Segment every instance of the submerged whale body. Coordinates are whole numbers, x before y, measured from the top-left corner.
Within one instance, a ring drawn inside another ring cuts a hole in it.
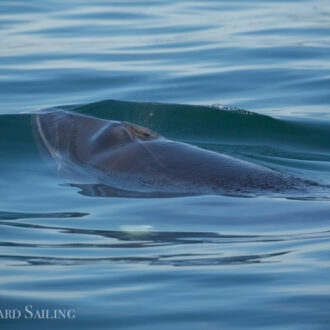
[[[207,194],[247,195],[251,194],[256,195],[271,193],[279,193],[295,189],[300,189],[303,185],[302,180],[252,163],[176,141],[169,140],[146,128],[126,122],[106,120],[67,111],[58,111],[54,110],[33,115],[37,139],[46,149],[57,163],[59,171],[74,174],[80,183],[71,184],[81,189],[81,193],[94,196],[131,196],[136,197]]]

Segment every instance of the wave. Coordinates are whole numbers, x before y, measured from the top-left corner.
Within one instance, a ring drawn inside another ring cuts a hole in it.
[[[309,150],[313,154],[324,155],[324,160],[330,160],[330,122],[326,120],[319,121],[310,119],[306,120],[293,118],[276,118],[244,110],[216,105],[208,106],[121,101],[115,100],[106,100],[98,102],[80,105],[68,105],[53,107],[57,110],[62,109],[105,119],[125,121],[146,127],[170,139],[196,144],[221,145],[264,146],[272,146],[279,149],[296,152]],[[31,113],[0,115],[0,125],[2,142],[6,137],[9,143],[23,140],[28,143],[33,141],[30,126]]]
[[[193,143],[224,144],[257,145],[266,145],[280,147],[286,150],[311,150],[316,153],[330,153],[330,122],[320,121],[289,119],[279,119],[245,110],[215,105],[211,106],[202,106],[175,104],[152,103],[106,100],[99,102],[78,106],[58,107],[81,113],[106,119],[126,121],[143,126],[155,131],[164,136],[176,140]]]

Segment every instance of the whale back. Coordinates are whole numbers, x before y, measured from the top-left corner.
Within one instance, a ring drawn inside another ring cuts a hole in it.
[[[39,139],[57,163],[59,169],[65,169],[74,172],[83,173],[84,177],[103,185],[112,186],[118,189],[136,190],[149,193],[150,191],[196,194],[223,193],[257,193],[261,191],[278,192],[296,188],[301,186],[301,180],[252,163],[176,141],[167,140],[156,133],[146,128],[126,122],[106,120],[65,111],[53,111],[35,115],[35,125]]]

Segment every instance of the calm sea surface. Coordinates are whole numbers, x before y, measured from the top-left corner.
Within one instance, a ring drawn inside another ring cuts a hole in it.
[[[303,330],[330,328],[330,189],[285,196],[262,196],[248,198],[210,195],[174,198],[149,198],[109,197],[100,186],[92,187],[82,182],[73,185],[69,178],[59,177],[40,153],[33,134],[30,111],[57,106],[105,119],[124,120],[151,128],[164,136],[243,159],[328,186],[330,182],[330,2],[326,0],[305,1],[129,0],[98,0],[16,1],[0,0],[0,329],[278,329]],[[74,310],[75,318],[50,319],[55,310]],[[22,311],[16,320],[1,317],[6,308]],[[42,319],[42,311],[47,309],[50,314]]]

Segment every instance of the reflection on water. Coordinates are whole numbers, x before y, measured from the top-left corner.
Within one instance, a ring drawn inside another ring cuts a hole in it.
[[[170,198],[176,197],[191,196],[196,195],[193,193],[182,193],[176,192],[178,193],[166,192],[142,192],[131,190],[132,191],[120,189],[106,185],[102,184],[65,184],[68,186],[77,188],[82,189],[77,192],[83,195],[91,197],[115,197],[138,198]]]
[[[40,218],[77,218],[82,217],[88,215],[88,213],[72,212],[66,212],[46,213],[26,213],[12,212],[8,212],[0,211],[0,220],[15,220],[19,219]]]
[[[330,237],[330,231],[284,235],[226,235],[214,232],[172,232],[99,230],[53,226],[1,221],[0,226],[5,227],[23,228],[35,230],[50,231],[67,234],[73,239],[74,235],[79,235],[80,239],[87,235],[105,238],[111,243],[96,243],[75,242],[57,243],[44,243],[10,242],[0,241],[0,247],[22,249],[26,248],[30,251],[35,251],[33,255],[3,254],[0,258],[7,262],[20,261],[21,263],[13,265],[71,265],[96,264],[110,262],[135,264],[144,263],[154,266],[161,265],[182,266],[202,266],[270,262],[280,262],[282,256],[291,252],[290,250],[282,251],[276,251],[278,248],[276,243],[288,243],[326,239]],[[225,251],[230,247],[251,245],[252,244],[260,244],[260,254],[246,254],[230,256],[222,255],[226,252],[221,251],[225,244]],[[84,250],[88,250],[88,255],[93,254],[93,257],[60,257],[43,255],[39,255],[37,251],[51,251],[52,249],[65,250],[69,255],[73,248],[78,250],[80,255],[84,255]],[[190,245],[194,245],[194,251],[202,251],[204,244],[207,248],[212,245],[220,247],[211,249],[212,253],[177,253]],[[98,257],[97,249],[111,253],[117,248],[127,252],[131,255]],[[262,244],[275,245],[271,253],[262,252]],[[153,252],[156,247],[166,251],[160,255]],[[170,254],[166,253],[171,246],[175,246],[175,252]],[[142,255],[137,251],[144,247],[147,251]],[[132,255],[135,251],[138,255]]]

